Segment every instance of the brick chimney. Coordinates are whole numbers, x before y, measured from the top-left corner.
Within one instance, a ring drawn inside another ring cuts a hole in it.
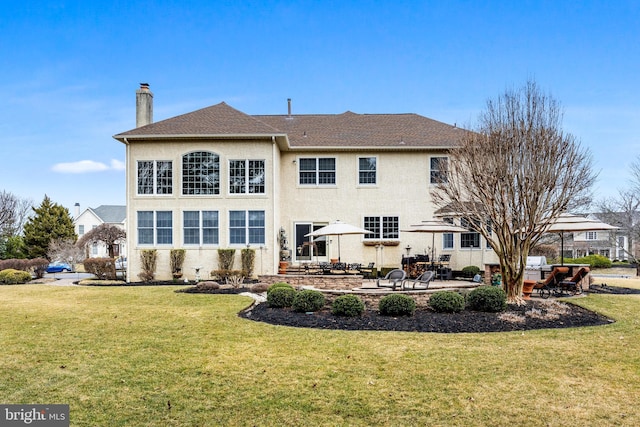
[[[136,127],[144,126],[153,123],[153,93],[149,89],[149,83],[140,83],[140,89],[136,91]]]

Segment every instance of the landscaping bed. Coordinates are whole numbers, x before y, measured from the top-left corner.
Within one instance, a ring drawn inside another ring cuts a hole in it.
[[[478,312],[467,310],[457,313],[437,313],[428,309],[417,309],[412,316],[393,317],[380,315],[376,310],[368,310],[360,317],[345,317],[335,316],[327,309],[309,314],[296,312],[290,309],[271,308],[264,302],[240,313],[241,317],[270,324],[297,327],[328,329],[394,331],[457,333],[499,332],[525,330],[578,327],[611,324],[613,320],[578,306],[571,304],[553,302],[551,309],[548,302],[532,300],[521,306],[509,305],[505,312],[497,313]],[[557,316],[552,313],[556,304],[561,304],[563,312]]]

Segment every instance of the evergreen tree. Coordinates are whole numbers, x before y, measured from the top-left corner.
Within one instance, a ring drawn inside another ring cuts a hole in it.
[[[74,224],[68,209],[53,202],[45,194],[45,198],[39,207],[33,208],[34,216],[30,217],[24,227],[24,240],[29,258],[36,258],[40,257],[47,258],[47,253],[49,245],[52,241],[59,239],[70,239],[74,242],[78,239],[74,229]]]

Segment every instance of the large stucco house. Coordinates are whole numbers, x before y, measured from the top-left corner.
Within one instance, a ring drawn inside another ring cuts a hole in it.
[[[429,197],[430,186],[442,179],[447,166],[447,150],[457,141],[463,130],[416,114],[358,114],[354,113],[294,115],[289,101],[286,115],[248,115],[223,103],[153,123],[153,94],[144,83],[136,93],[136,128],[113,136],[126,146],[126,186],[128,277],[135,281],[140,271],[140,252],[145,249],[158,249],[157,279],[170,279],[169,250],[175,248],[187,249],[183,273],[192,280],[198,267],[205,279],[217,266],[219,248],[256,249],[255,274],[276,274],[282,257],[294,265],[337,258],[337,237],[316,238],[304,237],[310,232],[337,220],[367,229],[371,234],[342,236],[340,243],[342,261],[352,263],[375,263],[377,267],[399,267],[404,254],[449,254],[452,269],[495,261],[495,255],[477,233],[437,235],[401,232],[405,228],[433,218],[436,208]]]

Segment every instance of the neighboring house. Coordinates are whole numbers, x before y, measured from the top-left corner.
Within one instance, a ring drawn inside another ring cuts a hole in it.
[[[75,203],[75,215],[74,224],[76,233],[80,239],[86,233],[102,224],[108,224],[117,226],[126,230],[126,206],[116,205],[102,205],[96,208],[88,208],[80,214],[80,203]],[[88,257],[108,257],[107,247],[104,243],[93,244],[88,250]],[[115,246],[115,256],[126,256],[127,253],[126,242],[123,241]]]
[[[158,253],[156,278],[170,279],[169,251],[180,247],[187,250],[183,273],[192,280],[198,267],[202,278],[217,267],[219,248],[238,248],[235,267],[240,268],[239,249],[250,247],[256,250],[255,274],[275,274],[281,257],[295,264],[337,259],[339,239],[342,262],[367,264],[374,261],[377,267],[399,267],[403,254],[431,254],[432,235],[400,231],[406,227],[433,218],[435,208],[429,193],[431,185],[447,178],[447,152],[462,135],[462,129],[415,114],[358,114],[348,111],[341,114],[292,115],[290,101],[287,115],[248,115],[223,103],[155,123],[152,119],[153,96],[145,83],[137,92],[136,128],[113,137],[126,146],[127,242],[129,277],[139,277],[141,250],[156,249]],[[451,254],[450,266],[455,269],[497,261],[495,255],[476,233],[435,236],[435,254]],[[335,220],[339,220],[370,230],[371,234],[311,239],[305,235]]]

